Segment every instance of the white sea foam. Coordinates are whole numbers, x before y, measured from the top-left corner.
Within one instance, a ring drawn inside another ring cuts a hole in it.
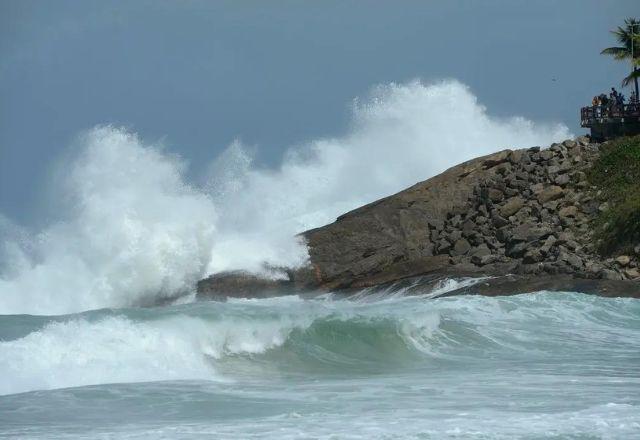
[[[502,148],[544,145],[570,136],[565,125],[538,125],[522,118],[492,118],[466,86],[452,80],[426,86],[418,82],[378,86],[367,100],[354,102],[352,127],[341,137],[315,140],[287,151],[279,167],[270,171],[254,166],[250,154],[236,141],[212,163],[210,181],[201,187],[188,184],[183,175],[184,163],[156,146],[146,144],[135,135],[115,127],[98,127],[86,133],[80,141],[84,148],[67,170],[62,189],[70,205],[60,216],[64,219],[33,234],[28,246],[5,227],[2,252],[5,263],[0,265],[0,314],[23,313],[41,314],[66,313],[98,308],[128,306],[181,294],[199,278],[216,271],[235,269],[262,271],[265,263],[273,266],[302,264],[307,257],[305,246],[291,237],[303,230],[333,221],[337,215],[431,176],[458,162]]]
[[[122,317],[110,317],[94,322],[79,318],[64,322],[54,322],[22,338],[10,341],[0,341],[0,394],[6,394],[34,390],[119,382],[140,382],[164,380],[225,380],[215,372],[215,360],[231,354],[257,354],[283,344],[292,329],[309,325],[304,319],[294,320],[284,317],[276,320],[270,319],[248,321],[239,319],[211,322],[198,318],[183,316],[175,316],[170,318],[147,322],[138,322]]]
[[[510,297],[492,298],[473,296],[427,299],[420,297],[401,298],[374,302],[315,300],[288,297],[217,303],[197,303],[169,308],[153,309],[139,317],[114,316],[108,311],[93,312],[90,316],[73,316],[41,326],[41,318],[24,318],[20,326],[33,321],[34,329],[26,335],[0,341],[0,394],[94,384],[172,380],[244,381],[236,374],[239,366],[256,373],[255,379],[268,380],[280,370],[293,368],[291,360],[302,360],[299,374],[308,374],[308,362],[329,371],[344,373],[347,365],[366,365],[373,356],[380,369],[399,360],[429,366],[433,360],[444,360],[463,366],[476,361],[491,363],[493,358],[509,362],[519,359],[545,366],[559,354],[565,354],[564,373],[583,372],[592,366],[569,362],[576,355],[599,359],[637,357],[640,302],[636,300],[606,299],[577,294],[539,293]],[[628,374],[624,366],[607,365],[606,375]],[[220,368],[229,359],[235,360],[234,368]],[[278,356],[260,356],[276,349],[282,350]],[[349,355],[349,364],[339,361]],[[17,322],[6,319],[6,326]]]

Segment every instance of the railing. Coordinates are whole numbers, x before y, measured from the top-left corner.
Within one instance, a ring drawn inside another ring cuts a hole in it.
[[[581,110],[581,127],[590,127],[594,124],[601,123],[635,123],[640,122],[640,103],[630,103],[626,104],[613,104],[583,107]]]

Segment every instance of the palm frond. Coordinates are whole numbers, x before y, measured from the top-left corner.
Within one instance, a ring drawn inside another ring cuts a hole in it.
[[[619,44],[619,46],[607,48],[600,52],[601,54],[610,55],[617,60],[621,60],[628,59],[633,57],[634,59],[640,58],[640,21],[634,18],[628,18],[624,20],[625,26],[619,26],[614,30],[611,33]]]
[[[622,86],[625,87],[631,85],[634,81],[636,79],[640,79],[640,70],[634,70],[626,77],[622,80]]]
[[[618,26],[617,30],[611,32],[615,37],[616,41],[620,44],[626,47],[630,47],[630,45],[631,33],[626,29]]]
[[[628,18],[624,20],[624,26],[618,26],[617,29],[610,31],[620,46],[609,47],[602,50],[600,54],[612,56],[615,60],[625,60],[630,59],[634,70],[626,77],[621,81],[624,88],[632,83],[636,83],[640,76],[640,41],[640,20],[633,18]]]
[[[610,55],[614,57],[616,59],[620,60],[628,58],[631,56],[631,52],[625,47],[610,47],[601,51],[601,54],[606,55]]]

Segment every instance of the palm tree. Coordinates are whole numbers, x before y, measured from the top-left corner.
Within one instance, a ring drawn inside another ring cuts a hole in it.
[[[640,96],[638,86],[638,79],[640,75],[640,20],[633,18],[626,18],[624,27],[620,26],[615,30],[611,32],[615,37],[620,46],[605,48],[600,54],[612,55],[617,60],[622,60],[631,59],[632,71],[628,76],[623,79],[622,84],[623,87],[630,85],[634,81],[636,97]]]

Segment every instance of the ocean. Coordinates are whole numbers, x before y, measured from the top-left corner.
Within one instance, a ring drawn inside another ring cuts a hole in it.
[[[367,290],[346,299],[329,294],[313,298],[298,295],[259,299],[235,299],[224,302],[187,300],[162,307],[109,308],[64,315],[0,315],[0,439],[569,439],[640,439],[640,300],[624,298],[605,298],[569,292],[542,292],[504,297],[459,296],[437,297],[465,281],[450,281],[434,290],[422,291],[420,287],[371,293]]]

